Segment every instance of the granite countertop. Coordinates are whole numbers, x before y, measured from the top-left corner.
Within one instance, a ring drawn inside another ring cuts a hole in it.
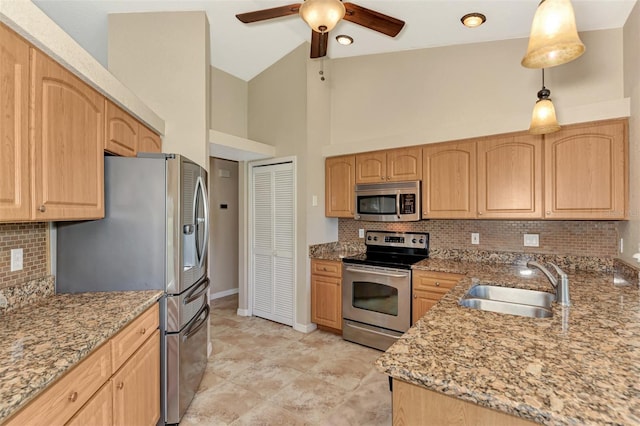
[[[114,335],[132,320],[158,300],[162,294],[159,290],[142,291],[111,292],[52,295],[35,304],[29,305],[0,316],[0,403],[0,423],[36,396],[45,388],[95,349]]]
[[[483,311],[459,306],[458,301],[477,278],[482,282],[553,291],[547,279],[537,270],[532,273],[524,266],[500,265],[433,259],[428,259],[415,265],[415,269],[467,274],[465,278],[377,360],[378,369],[395,378],[490,408],[548,425],[603,424],[640,424],[640,296],[638,286],[615,278],[613,273],[583,272],[569,272],[571,308],[564,308],[554,303],[552,319],[535,319]]]

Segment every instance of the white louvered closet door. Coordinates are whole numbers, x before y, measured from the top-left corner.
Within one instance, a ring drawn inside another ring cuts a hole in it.
[[[253,289],[253,314],[274,321],[293,326],[294,306],[294,249],[295,238],[294,219],[295,215],[294,196],[294,176],[292,163],[253,167],[252,198],[253,220],[253,256],[252,267]]]

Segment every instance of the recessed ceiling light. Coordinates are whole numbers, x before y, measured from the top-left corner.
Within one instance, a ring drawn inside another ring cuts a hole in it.
[[[474,28],[479,26],[483,24],[486,20],[486,16],[480,13],[471,13],[464,15],[461,19],[462,24],[469,28]]]
[[[337,35],[336,38],[337,42],[342,45],[349,45],[353,43],[353,38],[347,35]]]

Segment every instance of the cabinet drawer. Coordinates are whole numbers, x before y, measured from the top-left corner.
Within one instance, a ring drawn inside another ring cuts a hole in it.
[[[464,275],[434,272],[414,271],[413,274],[413,289],[445,294],[459,282],[463,277]]]
[[[318,260],[312,260],[311,265],[311,273],[314,274],[328,276],[336,277],[340,278],[342,275],[342,262],[338,261]]]
[[[110,379],[74,416],[65,426],[113,425],[113,384]]]
[[[111,353],[109,344],[104,344],[60,379],[47,388],[42,394],[6,422],[6,426],[45,425],[64,424],[76,413],[111,376]]]
[[[153,333],[153,331],[159,327],[159,310],[158,303],[156,303],[127,326],[110,341],[113,367],[113,372],[117,371],[120,367]]]

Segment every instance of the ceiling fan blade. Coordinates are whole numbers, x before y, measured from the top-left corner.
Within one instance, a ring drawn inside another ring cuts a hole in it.
[[[312,30],[311,48],[311,52],[310,57],[313,58],[317,58],[326,56],[327,51],[328,39],[328,32],[320,33]]]
[[[399,33],[404,26],[405,22],[387,15],[359,6],[353,3],[345,2],[344,4],[346,11],[344,19],[354,23],[371,29],[380,32],[389,36],[394,37]]]
[[[298,14],[299,9],[301,4],[299,3],[289,5],[272,8],[239,14],[235,15],[241,22],[246,23],[250,23],[275,18],[296,14]]]

